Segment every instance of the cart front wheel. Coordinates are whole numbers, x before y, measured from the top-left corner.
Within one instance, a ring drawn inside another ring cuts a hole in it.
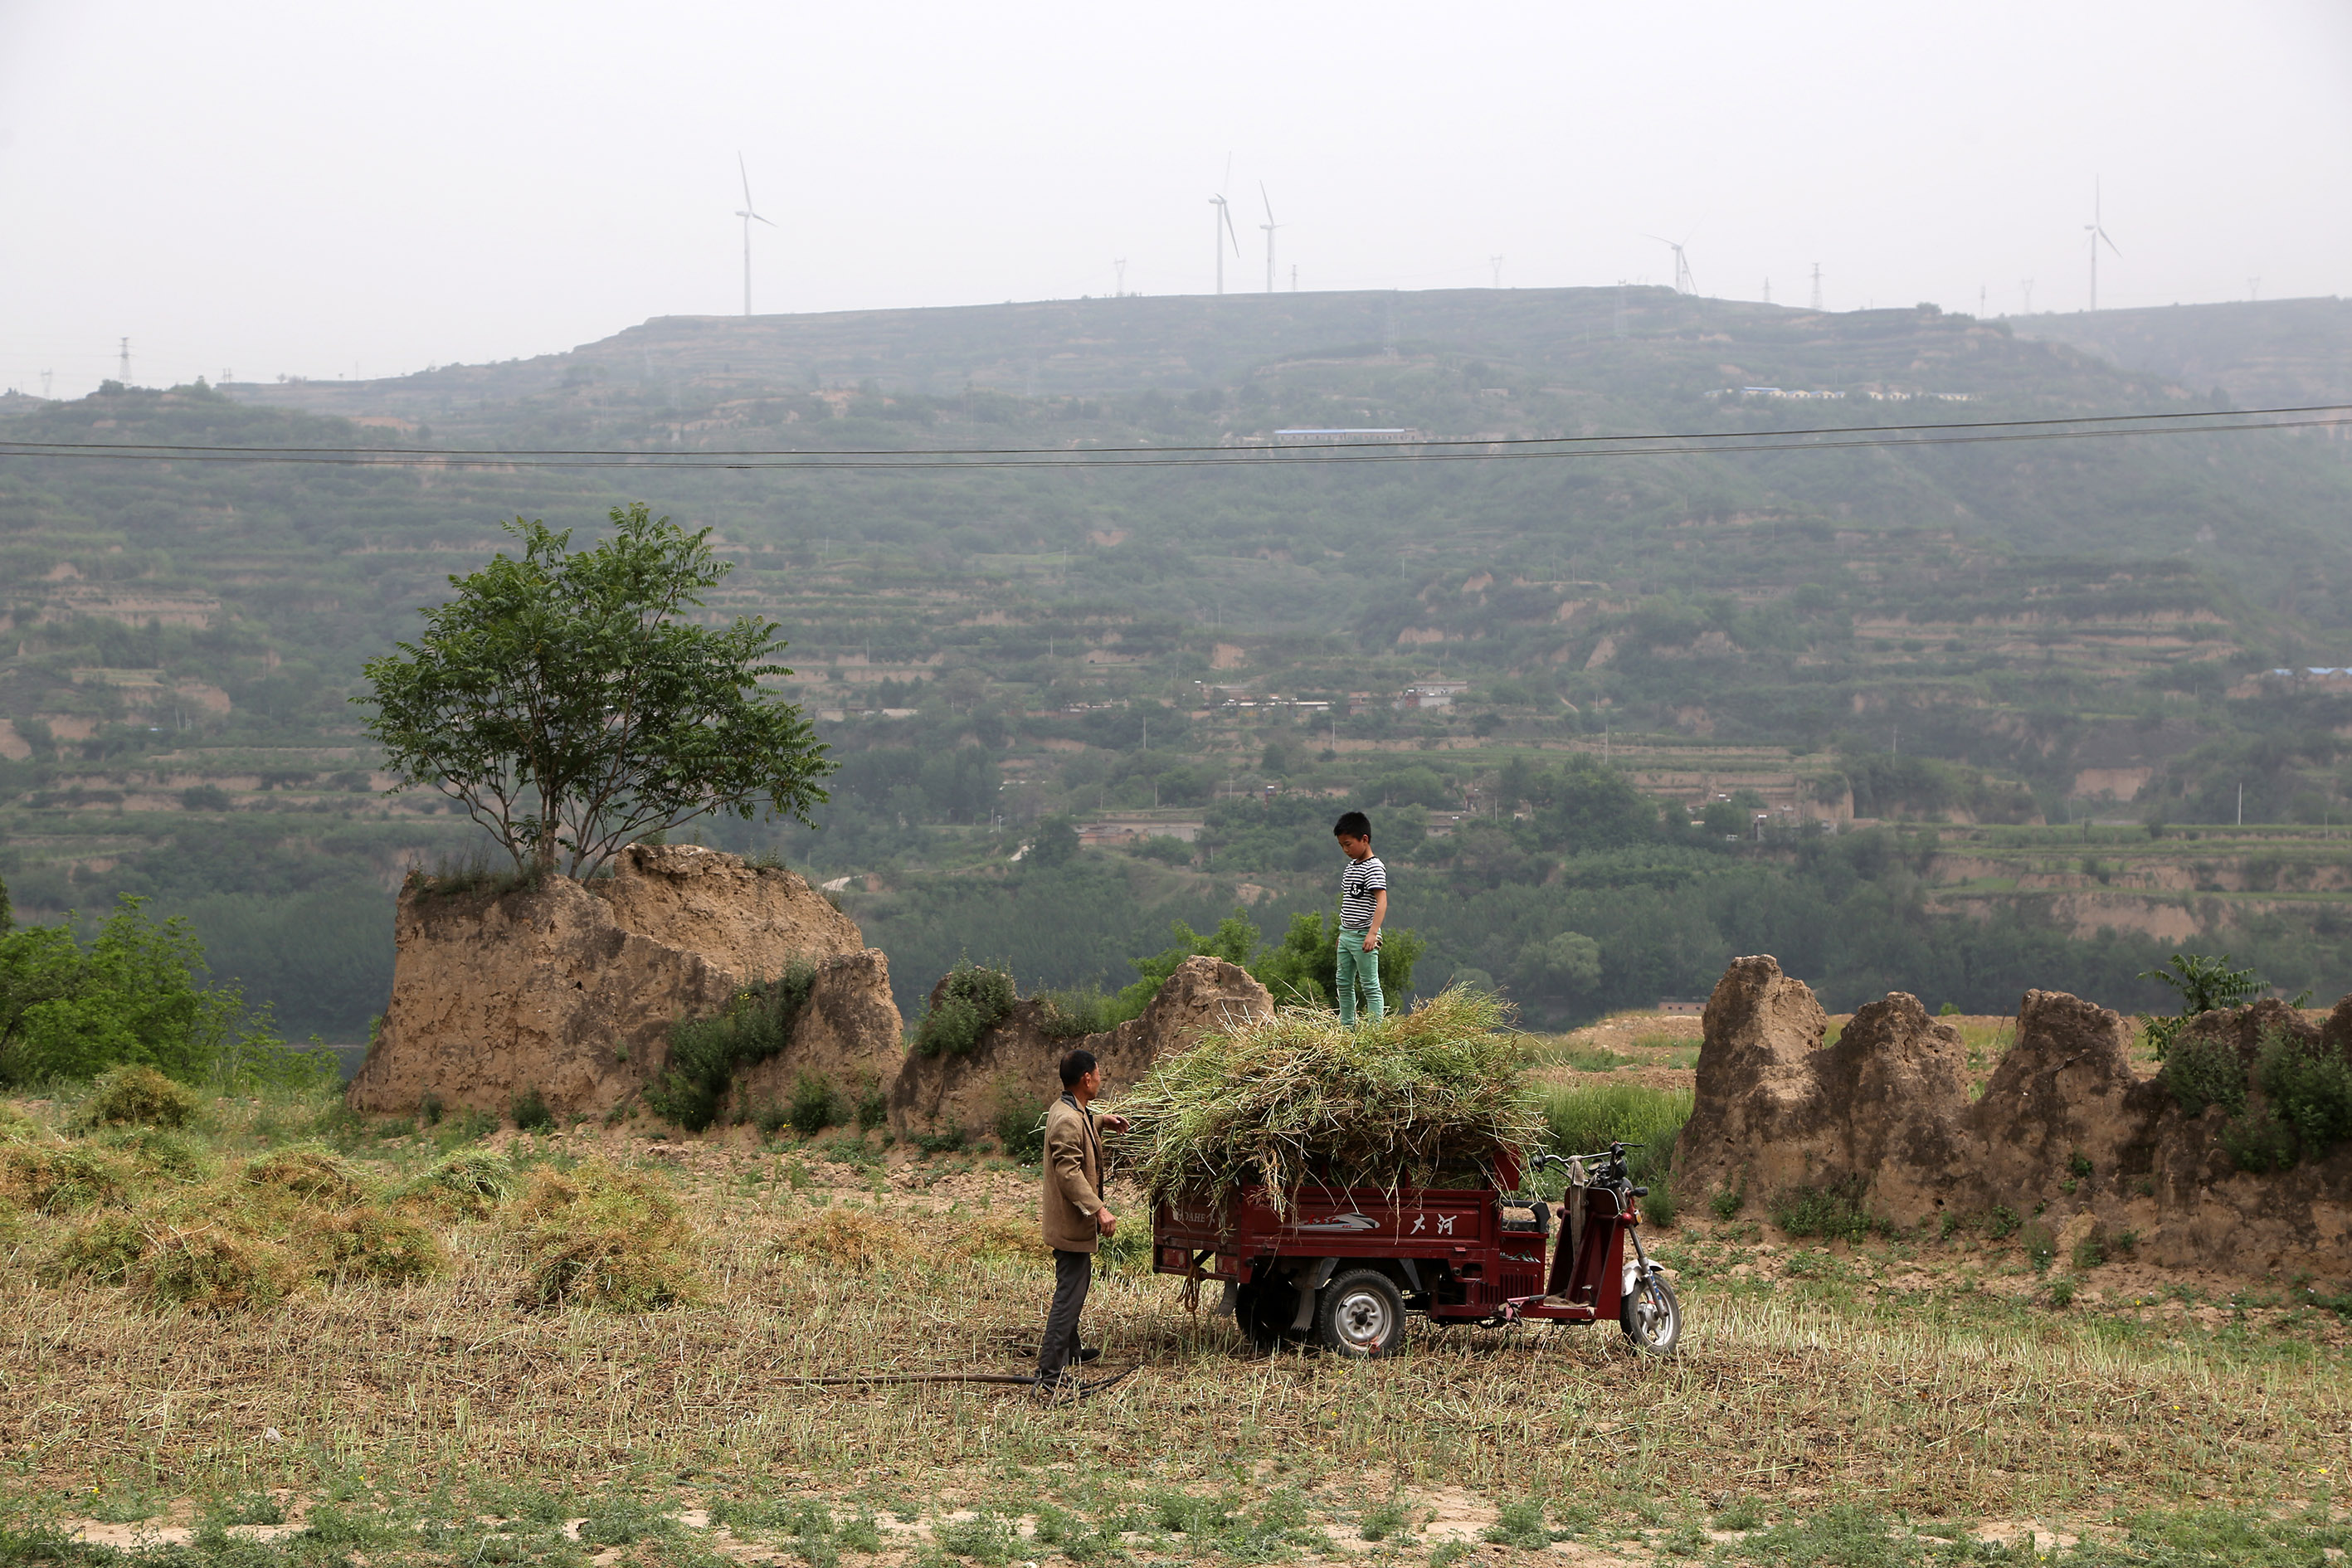
[[[1645,1353],[1663,1356],[1672,1353],[1679,1343],[1682,1323],[1678,1301],[1669,1283],[1660,1275],[1645,1274],[1621,1301],[1621,1326],[1636,1349]]]
[[[1376,1269],[1360,1268],[1339,1275],[1324,1289],[1317,1310],[1318,1334],[1324,1345],[1336,1354],[1359,1359],[1374,1359],[1395,1352],[1404,1338],[1404,1303],[1396,1284]]]

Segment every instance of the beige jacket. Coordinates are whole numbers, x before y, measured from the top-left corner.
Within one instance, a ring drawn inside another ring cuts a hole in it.
[[[1094,1253],[1101,1236],[1096,1216],[1105,1206],[1101,1194],[1102,1169],[1100,1142],[1090,1112],[1081,1110],[1067,1094],[1054,1100],[1045,1118],[1042,1214],[1044,1239],[1056,1250]]]

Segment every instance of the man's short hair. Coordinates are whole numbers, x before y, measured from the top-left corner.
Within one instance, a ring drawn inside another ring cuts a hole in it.
[[[1097,1058],[1091,1051],[1079,1047],[1069,1051],[1061,1058],[1058,1068],[1060,1080],[1065,1089],[1072,1089],[1097,1066]]]
[[[1342,815],[1335,825],[1334,831],[1335,837],[1347,837],[1369,839],[1371,835],[1371,828],[1367,816],[1360,811],[1350,811]]]

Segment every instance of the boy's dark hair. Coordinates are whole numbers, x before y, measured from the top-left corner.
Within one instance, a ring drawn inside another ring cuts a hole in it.
[[[1369,839],[1371,835],[1370,824],[1366,815],[1360,811],[1349,811],[1339,817],[1333,829],[1335,837],[1350,837]]]
[[[1072,1049],[1061,1058],[1058,1068],[1061,1083],[1066,1090],[1075,1089],[1077,1083],[1097,1067],[1097,1058],[1091,1051],[1081,1047]]]

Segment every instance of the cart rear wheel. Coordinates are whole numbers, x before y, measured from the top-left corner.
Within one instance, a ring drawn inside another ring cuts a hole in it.
[[[1661,1276],[1646,1273],[1636,1284],[1633,1292],[1621,1300],[1621,1327],[1638,1351],[1661,1356],[1672,1353],[1678,1345],[1682,1325],[1678,1301],[1669,1283]]]
[[[1335,1353],[1353,1358],[1372,1359],[1393,1353],[1403,1343],[1405,1306],[1396,1284],[1378,1269],[1360,1268],[1339,1275],[1323,1290],[1316,1317],[1322,1343]]]
[[[1297,1312],[1298,1298],[1294,1287],[1279,1279],[1244,1284],[1238,1288],[1235,1300],[1235,1321],[1260,1350],[1271,1350],[1280,1347]]]

